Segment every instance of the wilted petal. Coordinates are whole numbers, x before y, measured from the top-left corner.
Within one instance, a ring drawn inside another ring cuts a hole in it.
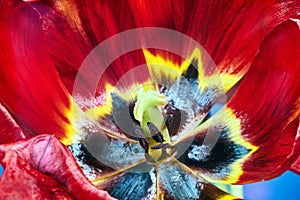
[[[0,133],[0,144],[15,142],[22,139],[25,139],[25,135],[23,133],[21,129],[12,118],[6,109],[0,104],[0,128],[1,126]]]
[[[72,155],[65,146],[60,143],[54,136],[46,135],[41,135],[26,141],[4,145],[0,145],[1,155],[1,163],[5,168],[3,176],[1,179],[0,189],[6,197],[18,197],[25,198],[27,194],[35,199],[63,198],[88,199],[111,199],[107,193],[98,189],[88,181],[76,163]]]
[[[65,188],[52,178],[46,175],[41,173],[35,169],[31,167],[29,163],[28,163],[14,152],[6,153],[7,162],[5,162],[5,170],[1,177],[0,185],[1,199],[25,199],[29,197],[33,199],[72,199],[71,197],[65,189]]]

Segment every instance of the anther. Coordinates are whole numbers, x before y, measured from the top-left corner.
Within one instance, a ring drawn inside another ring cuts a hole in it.
[[[149,143],[148,139],[144,138],[139,138],[139,142],[142,147],[145,151],[145,153],[148,153],[149,147]]]
[[[150,131],[150,133],[152,137],[156,142],[163,143],[164,141],[163,135],[162,134],[159,130],[152,122],[148,122],[147,125]]]
[[[153,149],[162,149],[171,148],[171,145],[169,143],[163,144],[165,143],[162,143],[155,145],[150,148]]]

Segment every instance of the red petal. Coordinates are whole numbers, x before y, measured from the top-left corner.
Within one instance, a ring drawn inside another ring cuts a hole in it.
[[[15,142],[19,140],[24,139],[25,137],[20,128],[12,118],[5,108],[0,104],[0,128],[1,126],[0,133],[0,144]]]
[[[225,80],[226,84],[234,85],[245,73],[250,66],[264,37],[277,25],[287,19],[293,16],[297,16],[300,8],[300,1],[273,0],[269,1],[260,0],[256,1],[228,1],[224,0],[206,1],[149,1],[142,1],[130,0],[130,5],[132,9],[138,26],[149,26],[170,28],[184,33],[197,40],[211,55],[221,72],[239,75],[229,80]]]
[[[51,133],[62,139],[67,143],[69,142],[67,137],[71,136],[73,132],[70,119],[71,111],[71,98],[61,83],[50,58],[46,50],[42,32],[40,16],[36,9],[24,2],[14,3],[10,3],[4,2],[1,6],[1,17],[0,22],[2,28],[0,34],[1,39],[0,44],[2,50],[0,54],[0,73],[1,77],[0,84],[1,100],[20,126],[24,129],[27,134],[34,135],[44,133]],[[41,10],[46,10],[45,6],[39,5]]]
[[[275,177],[284,172],[296,158],[299,153],[299,141],[295,142],[299,122],[297,116],[299,116],[300,77],[300,72],[299,68],[300,64],[300,35],[299,26],[295,23],[291,21],[287,21],[275,28],[262,43],[259,53],[236,93],[228,104],[228,107],[232,109],[237,117],[241,120],[241,124],[242,136],[253,145],[258,146],[258,150],[252,155],[246,161],[243,165],[243,173],[237,183],[243,183],[253,181],[258,181]]]
[[[297,148],[298,152],[297,150],[298,154],[298,158],[294,162],[291,167],[291,170],[300,175],[300,152],[299,154],[300,150],[298,149]],[[296,142],[300,143],[300,125],[298,128],[298,136],[297,134],[298,141]],[[297,155],[295,152],[296,156],[297,156]]]
[[[85,32],[85,25],[80,19],[78,13],[78,9],[74,3],[74,1],[68,1],[60,0],[53,3],[49,13],[43,16],[43,29],[45,33],[46,43],[48,50],[55,65],[59,74],[61,75],[62,81],[68,90],[72,93],[74,79],[76,79],[77,71],[83,61],[87,55],[93,48],[95,42],[95,38],[88,38]],[[90,72],[91,76],[94,74]]]
[[[78,0],[75,3],[78,9],[78,13],[85,27],[89,33],[96,37],[97,41],[101,42],[109,37],[126,30],[128,30],[136,27],[133,15],[130,7],[127,1],[105,1],[107,2],[101,1],[86,0],[82,1]]]
[[[291,167],[291,170],[300,175],[300,157],[298,157],[298,158],[293,164]]]
[[[73,86],[75,79],[80,80],[82,86],[89,91],[92,87],[90,82],[94,80],[98,81],[99,70],[99,66],[97,62],[102,62],[107,58],[96,58],[96,60],[89,60],[94,67],[90,67],[88,71],[84,71],[84,73],[76,74],[84,60],[93,48],[106,39],[122,31],[130,29],[135,27],[132,13],[130,11],[130,7],[126,1],[111,1],[107,2],[86,0],[87,1],[68,1],[58,0],[54,5],[50,15],[44,16],[44,29],[46,33],[49,51],[60,75],[69,92],[73,92]],[[114,85],[124,73],[134,67],[145,63],[142,52],[131,52],[130,55],[124,55],[115,61],[106,72],[99,86],[98,90],[103,90],[104,86],[103,81]],[[122,47],[121,43],[110,47],[109,52],[111,54],[117,55]],[[93,94],[94,90],[89,92]]]
[[[6,169],[3,174],[1,179],[0,184],[1,199],[25,199],[29,197],[32,199],[72,199],[63,186],[50,177],[39,172],[32,168],[28,163],[24,164],[24,160],[14,153],[11,152],[6,155],[9,159],[9,163],[6,163]]]
[[[48,135],[41,135],[26,141],[2,146],[0,146],[0,150],[2,151],[2,163],[5,169],[0,184],[0,191],[9,198],[12,194],[13,195],[25,198],[29,196],[33,197],[36,199],[46,199],[64,197],[70,199],[70,197],[77,199],[112,199],[106,192],[98,189],[88,181],[88,180],[83,174],[73,157],[66,147],[61,144],[55,137]]]
[[[224,108],[185,137],[178,143],[179,147],[183,146],[187,144],[192,144],[190,148],[179,158],[179,160],[204,175],[217,181],[223,181],[231,183],[242,184],[270,179],[278,176],[288,169],[299,155],[300,149],[300,138],[297,134],[297,130],[299,126],[299,114],[300,78],[299,80],[300,52],[300,33],[298,25],[291,21],[286,21],[274,29],[266,38],[262,44],[260,51],[249,71],[241,82],[240,86],[232,98]]]

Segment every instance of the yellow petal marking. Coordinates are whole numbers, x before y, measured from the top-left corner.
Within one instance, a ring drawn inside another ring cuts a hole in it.
[[[169,58],[165,58],[159,55],[155,55],[146,49],[143,49],[143,51],[148,67],[151,76],[153,80],[163,81],[160,76],[166,77],[168,80],[173,81],[177,79],[185,72],[186,72],[191,63],[192,63],[193,59],[197,59],[197,65],[198,75],[199,89],[202,90],[210,86],[216,85],[219,88],[225,91],[225,92],[232,88],[243,76],[242,74],[232,74],[223,72],[219,72],[217,68],[213,70],[213,72],[209,74],[205,72],[205,68],[203,64],[201,51],[199,48],[195,48],[192,53],[191,56],[186,59],[179,65],[175,63]]]
[[[61,142],[65,145],[70,145],[73,143],[73,139],[74,137],[77,133],[75,129],[74,118],[74,116],[79,108],[75,102],[73,100],[71,96],[69,97],[70,101],[70,108],[68,109],[65,108],[65,111],[63,115],[69,120],[69,123],[65,123],[64,127],[65,131],[65,137],[59,138]]]

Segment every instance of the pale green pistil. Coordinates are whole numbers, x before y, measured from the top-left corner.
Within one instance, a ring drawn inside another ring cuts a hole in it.
[[[133,112],[135,119],[139,121],[142,130],[146,139],[148,140],[149,144],[148,152],[150,156],[155,161],[159,159],[162,153],[162,149],[152,149],[155,145],[162,144],[153,139],[153,135],[151,135],[148,125],[150,123],[154,124],[157,129],[159,130],[163,137],[163,143],[170,143],[170,138],[165,122],[164,117],[160,109],[160,106],[166,105],[168,102],[165,96],[153,90],[144,91],[143,87],[142,89],[138,90],[137,95],[137,100]]]

